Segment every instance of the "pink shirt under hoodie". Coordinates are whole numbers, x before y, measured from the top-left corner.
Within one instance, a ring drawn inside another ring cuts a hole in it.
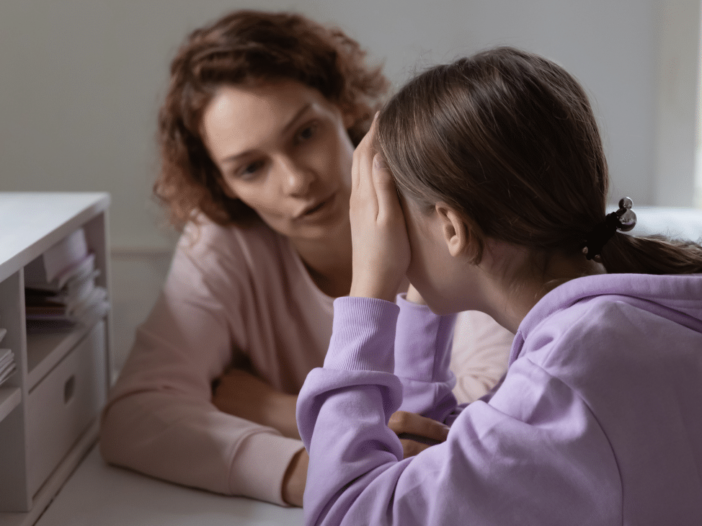
[[[231,365],[249,360],[255,371],[277,390],[296,395],[310,370],[323,364],[331,337],[333,300],[317,288],[287,239],[260,223],[249,228],[223,227],[205,221],[198,229],[190,225],[179,242],[164,289],[148,319],[138,328],[135,344],[102,414],[101,449],[104,458],[109,462],[173,482],[226,494],[241,495],[282,504],[282,478],[293,455],[303,447],[301,441],[284,437],[278,431],[221,412],[211,403],[212,381]],[[458,378],[455,394],[464,402],[480,397],[505,371],[512,335],[480,313],[463,314],[456,330],[454,369]]]

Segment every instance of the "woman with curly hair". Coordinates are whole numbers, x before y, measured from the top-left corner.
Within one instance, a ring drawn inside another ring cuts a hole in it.
[[[189,35],[171,64],[169,89],[158,119],[162,167],[154,192],[168,208],[172,222],[183,230],[164,289],[148,319],[138,330],[134,347],[102,415],[101,448],[105,460],[163,479],[224,494],[241,495],[282,504],[301,505],[306,479],[308,458],[300,439],[294,416],[297,394],[310,370],[322,364],[331,334],[333,298],[348,294],[351,284],[352,261],[349,210],[352,156],[355,146],[363,137],[388,83],[378,69],[367,68],[359,45],[338,30],[326,28],[295,14],[237,11]],[[458,375],[486,387],[501,376],[511,334],[494,332],[482,358],[471,361],[474,372]],[[442,440],[444,427],[413,413],[408,405],[391,422],[392,431]],[[427,446],[405,438],[407,456]],[[497,326],[483,323],[482,331]]]

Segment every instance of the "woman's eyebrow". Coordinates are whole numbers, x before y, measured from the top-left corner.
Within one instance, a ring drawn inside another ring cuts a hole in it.
[[[301,107],[289,121],[285,125],[281,130],[281,135],[287,134],[286,133],[304,113],[312,106],[312,102],[308,102],[308,103]]]
[[[311,108],[313,104],[312,102],[308,102],[298,110],[296,112],[293,116],[283,127],[280,131],[280,135],[285,135],[292,126],[296,123],[299,118]],[[246,151],[231,155],[227,157],[220,162],[223,164],[233,162],[252,153],[253,150],[246,150]]]

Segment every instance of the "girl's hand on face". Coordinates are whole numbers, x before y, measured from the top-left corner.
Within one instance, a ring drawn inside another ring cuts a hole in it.
[[[376,298],[393,301],[409,265],[410,259],[410,249],[404,216],[392,176],[373,147],[377,123],[377,114],[370,130],[354,152],[352,171],[352,191],[350,201],[350,216],[353,250],[353,276],[350,296]]]

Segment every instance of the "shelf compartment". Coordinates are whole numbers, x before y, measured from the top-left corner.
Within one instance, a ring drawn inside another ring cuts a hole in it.
[[[89,333],[101,317],[97,317],[68,331],[27,334],[28,381],[27,388],[29,392],[40,382],[85,335]]]
[[[27,409],[28,483],[31,496],[35,493],[99,412],[105,402],[106,380],[104,373],[105,361],[105,324],[101,322],[94,326],[86,337],[65,356],[48,377],[28,394]]]
[[[0,422],[4,420],[20,403],[22,398],[21,395],[21,389],[17,387],[0,387]]]
[[[28,335],[25,314],[24,267],[59,241],[79,228],[85,229],[89,250],[96,254],[96,267],[103,273],[97,282],[109,291],[109,270],[107,256],[107,215],[109,195],[102,193],[44,193],[0,192],[0,218],[11,227],[0,232],[0,327],[8,329],[0,347],[12,349],[18,372],[0,387],[0,525],[28,526],[36,521],[96,438],[98,426],[97,416],[106,396],[108,372],[105,364],[110,350],[110,313],[95,313],[94,318],[71,330]]]

